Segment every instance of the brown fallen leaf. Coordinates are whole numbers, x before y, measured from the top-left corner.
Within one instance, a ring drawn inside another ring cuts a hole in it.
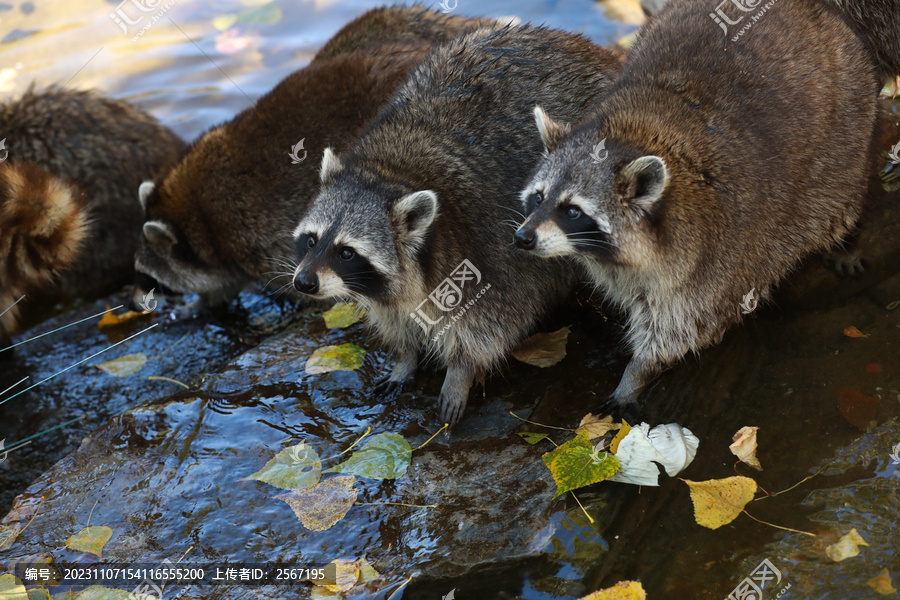
[[[699,525],[712,529],[716,529],[733,521],[743,511],[746,504],[752,500],[757,489],[757,483],[752,479],[740,475],[723,479],[698,482],[687,480],[682,480],[689,486],[691,498],[694,506],[695,519]]]
[[[886,595],[896,594],[897,590],[893,587],[890,573],[886,567],[875,577],[868,580],[867,583],[877,594]]]
[[[614,423],[612,417],[609,415],[600,418],[588,412],[582,419],[578,427],[574,430],[576,435],[582,433],[586,433],[591,440],[601,437],[610,431],[621,429],[622,423]]]
[[[858,329],[857,327],[853,326],[847,326],[843,332],[845,336],[853,338],[866,338],[870,337],[870,334],[865,334]]]
[[[599,590],[581,598],[580,600],[646,600],[646,593],[640,582],[634,581],[622,581],[609,588]]]
[[[825,551],[827,556],[837,563],[860,554],[859,545],[870,546],[860,535],[854,527],[850,532],[841,537],[839,541],[834,544],[828,546]]]
[[[511,355],[518,360],[527,364],[543,368],[554,366],[566,356],[566,343],[570,331],[570,327],[564,327],[556,332],[535,334],[520,343],[516,348],[512,350]]]
[[[757,435],[758,427],[753,427],[745,426],[733,435],[733,442],[729,447],[730,451],[743,462],[749,466],[762,472],[762,468],[756,456],[757,444]]]
[[[119,325],[145,315],[145,313],[132,311],[129,310],[121,314],[116,315],[111,312],[107,312],[98,323],[98,328],[104,328]],[[107,310],[109,310],[110,306],[107,306]]]
[[[339,476],[324,480],[313,487],[275,496],[275,498],[285,501],[292,509],[305,527],[314,531],[324,531],[330,528],[343,518],[356,501],[358,491],[352,487],[356,480],[355,476]]]

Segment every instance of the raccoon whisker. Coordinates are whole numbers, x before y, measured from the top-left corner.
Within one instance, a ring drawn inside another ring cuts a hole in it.
[[[526,220],[527,216],[518,210],[510,207],[505,206],[501,206],[501,208],[508,210],[512,212],[518,216],[521,217],[523,223]]]

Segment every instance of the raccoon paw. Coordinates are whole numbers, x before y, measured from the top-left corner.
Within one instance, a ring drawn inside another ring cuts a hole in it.
[[[373,388],[373,393],[376,399],[383,400],[390,399],[407,390],[410,382],[409,380],[398,381],[390,379],[390,375],[386,375],[375,382]]]
[[[843,277],[860,275],[866,270],[866,262],[862,257],[858,251],[854,250],[837,250],[826,253],[824,257],[825,262],[834,270],[836,274]]]
[[[464,396],[455,396],[442,392],[438,399],[441,422],[445,423],[452,427],[460,421],[467,403],[467,398]]]
[[[612,416],[614,421],[620,421],[624,419],[630,423],[638,423],[640,418],[639,409],[639,405],[636,399],[627,400],[623,402],[618,400],[613,394],[601,402],[597,409],[597,415],[608,415]]]

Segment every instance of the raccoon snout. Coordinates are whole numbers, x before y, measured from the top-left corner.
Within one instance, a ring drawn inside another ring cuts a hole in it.
[[[531,229],[518,229],[514,236],[515,244],[518,248],[526,250],[533,250],[535,247],[537,239],[536,232]]]
[[[318,291],[319,287],[319,280],[315,273],[312,273],[306,270],[301,270],[296,273],[293,279],[293,286],[299,292],[312,295]]]

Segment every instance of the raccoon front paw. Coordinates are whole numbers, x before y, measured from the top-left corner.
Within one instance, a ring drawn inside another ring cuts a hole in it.
[[[614,421],[620,421],[624,420],[630,423],[637,423],[640,417],[639,410],[640,406],[636,399],[628,399],[621,401],[614,396],[616,395],[611,395],[601,402],[597,409],[597,414],[602,415],[608,415],[612,416]]]
[[[826,253],[824,258],[826,263],[834,270],[836,274],[843,277],[860,275],[866,270],[866,262],[857,250],[837,250]]]
[[[460,421],[467,403],[468,398],[449,394],[442,392],[438,400],[441,422],[448,424],[451,428]]]
[[[409,380],[400,381],[391,379],[390,374],[377,380],[373,386],[373,393],[376,399],[381,400],[388,400],[407,390],[410,382]]]

